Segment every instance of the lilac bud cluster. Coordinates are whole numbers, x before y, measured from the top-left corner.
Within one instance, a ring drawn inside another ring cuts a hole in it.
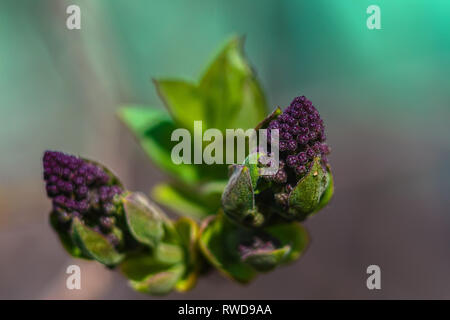
[[[91,227],[95,230],[103,234],[115,245],[119,245],[119,239],[115,234],[113,229],[116,223],[117,209],[114,203],[114,197],[123,193],[122,188],[117,185],[112,177],[109,175],[99,166],[77,157],[59,152],[49,151],[45,151],[43,159],[44,179],[46,183],[46,189],[48,197],[52,199],[52,208],[55,215],[61,228],[68,228],[73,218],[77,217],[87,225]]]
[[[294,99],[286,110],[276,119],[271,121],[268,126],[268,139],[270,139],[271,129],[278,129],[279,133],[280,167],[278,171],[271,179],[277,183],[284,184],[288,181],[291,172],[294,176],[296,181],[308,171],[309,165],[315,157],[320,157],[325,166],[327,163],[326,155],[329,154],[329,148],[325,141],[326,140],[323,122],[317,110],[306,97],[302,96]]]

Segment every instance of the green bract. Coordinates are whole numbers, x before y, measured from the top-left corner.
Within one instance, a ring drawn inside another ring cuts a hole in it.
[[[225,215],[220,213],[217,215],[206,219],[202,225],[199,243],[202,252],[208,260],[225,275],[239,282],[246,283],[250,281],[256,276],[258,272],[266,272],[271,270],[278,266],[291,262],[300,257],[306,248],[309,240],[306,230],[299,223],[285,223],[281,222],[262,228],[246,228],[234,223],[227,219]],[[252,241],[256,238],[272,243],[270,248],[251,248]],[[249,247],[248,251],[245,255],[240,250],[240,246],[247,246]]]
[[[184,291],[190,289],[195,283],[199,267],[197,248],[197,240],[198,228],[196,223],[188,218],[181,218],[174,222],[167,218],[163,211],[141,194],[133,193],[124,198],[124,210],[130,231],[134,238],[144,245],[129,255],[121,265],[122,272],[130,281],[131,286],[138,291],[151,294],[164,294],[169,292],[173,289]]]

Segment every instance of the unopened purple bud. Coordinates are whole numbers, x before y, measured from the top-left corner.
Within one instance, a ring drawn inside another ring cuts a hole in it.
[[[306,117],[302,117],[301,119],[300,117],[299,124],[303,127],[309,126],[308,125],[308,119]]]
[[[305,164],[308,160],[308,158],[305,152],[300,152],[297,157],[298,157],[298,160],[300,164]]]
[[[297,167],[296,168],[295,170],[298,175],[302,175],[306,173],[307,169],[306,170],[306,166],[302,165]]]
[[[306,157],[307,155],[308,159],[313,159],[315,157],[315,153],[313,149],[311,148],[307,148],[306,153]]]
[[[299,161],[298,160],[297,156],[293,155],[289,155],[288,157],[287,155],[286,162],[288,166],[293,168],[297,166]]]
[[[49,177],[48,182],[52,184],[56,184],[58,181],[59,180],[57,176],[53,175]]]
[[[287,117],[286,121],[290,126],[291,124],[291,126],[296,124],[297,121],[296,120],[294,117],[288,116],[290,117]]]
[[[288,132],[284,132],[282,133],[280,138],[284,140],[290,140],[292,139],[292,135]]]
[[[88,192],[88,188],[86,186],[82,186],[78,188],[76,194],[77,192],[77,196],[81,198],[85,198],[87,196]]]
[[[114,205],[110,203],[107,203],[103,205],[103,211],[104,211],[106,215],[113,215],[116,211],[116,209]]]
[[[71,172],[69,168],[64,168],[62,172],[62,177],[66,179],[69,179],[71,174]]]
[[[279,169],[277,173],[275,175],[273,179],[274,179],[274,182],[281,184],[286,182],[287,180],[287,176],[286,172],[282,169]]]
[[[81,186],[79,185],[84,185],[85,181],[85,179],[81,176],[77,176],[74,180],[75,184]]]
[[[282,123],[280,126],[280,130],[285,131],[289,131],[290,127],[287,123]]]
[[[82,200],[78,202],[78,211],[80,211],[82,213],[88,212],[87,211],[89,207],[88,202],[86,200]]]
[[[56,186],[57,186],[59,190],[64,191],[65,189],[65,181],[63,180],[58,180],[56,184]]]
[[[66,201],[66,197],[62,195],[58,195],[60,196],[56,196],[53,200],[53,202],[54,206],[59,207],[65,206]]]
[[[52,175],[53,171],[51,168],[45,168],[44,171],[44,179],[47,179]]]
[[[104,216],[100,218],[100,224],[102,228],[106,230],[109,230],[113,227],[114,223],[114,219],[112,217],[108,217]]]
[[[308,137],[305,135],[299,135],[297,138],[297,142],[302,145],[306,144],[308,141]]]
[[[290,129],[290,132],[291,134],[296,136],[297,135],[301,132],[301,127],[297,125],[293,125]]]
[[[50,197],[52,197],[58,194],[58,188],[54,185],[47,185],[46,187],[47,195]]]
[[[70,182],[66,182],[64,185],[64,191],[67,193],[72,193],[73,191],[73,186]]]
[[[287,145],[287,149],[291,151],[295,151],[297,148],[297,142],[294,140],[289,140]]]
[[[67,209],[74,210],[78,209],[77,208],[77,204],[74,199],[69,199],[66,201],[66,205]]]
[[[316,138],[317,136],[316,132],[312,131],[311,130],[308,134],[308,138],[311,140],[317,139]]]
[[[56,166],[57,167],[53,167],[52,169],[52,173],[55,175],[60,176],[62,175],[62,170],[61,168]]]
[[[270,129],[279,129],[280,127],[280,123],[277,121],[275,120],[271,122],[268,127]]]
[[[329,148],[327,144],[322,144],[321,147],[321,153],[325,154],[325,155],[330,153],[330,152]]]
[[[82,165],[78,170],[78,175],[82,176],[86,175],[87,171],[87,167],[86,165]]]
[[[91,175],[93,174],[88,174],[86,177],[86,182],[89,186],[90,185],[95,182],[95,176]]]

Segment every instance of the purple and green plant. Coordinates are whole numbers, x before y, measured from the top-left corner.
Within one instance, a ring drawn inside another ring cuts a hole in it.
[[[94,161],[53,151],[46,151],[43,156],[44,176],[47,194],[52,201],[50,222],[64,247],[72,257],[95,260],[110,268],[118,268],[136,291],[156,295],[166,294],[174,290],[185,291],[193,288],[199,276],[213,267],[228,277],[241,283],[249,283],[257,274],[267,272],[298,259],[308,246],[309,236],[306,230],[300,223],[320,210],[329,202],[333,194],[333,179],[327,156],[330,150],[325,142],[324,126],[317,110],[305,96],[295,98],[284,112],[279,108],[267,116],[267,106],[263,91],[243,52],[242,38],[232,38],[222,49],[196,83],[173,79],[156,79],[154,84],[167,110],[126,105],[119,112],[119,117],[134,135],[152,162],[168,175],[170,182],[158,184],[151,192],[152,201],[144,194],[128,190],[111,171]],[[193,131],[193,122],[202,120],[204,129],[216,128],[225,133],[225,129],[267,129],[269,139],[271,130],[278,129],[280,138],[279,147],[280,167],[274,175],[262,175],[260,169],[268,164],[264,160],[253,164],[248,158],[262,159],[277,150],[251,150],[243,163],[230,166],[223,164],[174,164],[170,154],[176,142],[171,141],[171,134],[177,127]],[[170,219],[156,203],[181,216],[176,220]]]

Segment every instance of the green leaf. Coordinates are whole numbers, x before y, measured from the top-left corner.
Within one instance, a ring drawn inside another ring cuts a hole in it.
[[[288,223],[281,223],[272,225],[264,228],[263,230],[273,237],[280,241],[281,246],[290,246],[290,250],[283,260],[283,263],[287,263],[298,259],[305,251],[309,243],[309,236],[307,230],[300,224],[296,222],[292,222]]]
[[[268,251],[269,250],[255,250],[247,255],[243,260],[243,262],[248,264],[252,267],[259,272],[267,272],[272,270],[277,267],[281,263],[282,263],[285,258],[291,250],[291,246],[287,245],[286,246],[276,249]]]
[[[191,289],[195,285],[202,262],[200,259],[198,252],[198,240],[199,230],[197,224],[192,220],[188,218],[180,218],[175,222],[175,227],[179,234],[180,238],[182,244],[185,249],[186,254],[185,263],[187,267],[186,273],[179,280],[176,285],[176,289],[183,292]]]
[[[318,206],[317,206],[312,214],[312,215],[316,213],[322,209],[328,204],[332,197],[334,192],[334,181],[333,176],[329,167],[326,169],[328,169],[327,174],[329,182],[327,187],[325,191],[322,195],[319,202]]]
[[[163,223],[167,218],[160,208],[153,204],[141,193],[131,193],[122,199],[127,223],[130,231],[133,236],[138,242],[143,243],[153,248],[155,248],[164,235],[164,230]]]
[[[162,79],[153,81],[159,95],[170,113],[177,124],[180,126],[193,131],[193,127],[194,121],[204,121],[206,112],[203,104],[202,97],[196,85],[186,82],[178,80],[168,80]],[[208,126],[206,122],[204,126]]]
[[[108,266],[114,266],[121,262],[124,257],[124,255],[116,251],[114,247],[104,236],[97,232],[84,225],[78,218],[75,218],[72,223],[72,238],[75,244],[82,250],[84,254]]]
[[[255,210],[254,196],[252,182],[250,174],[250,169],[244,165],[234,165],[234,171],[231,176],[222,196],[222,207],[227,216],[234,220],[242,223],[256,226],[262,224],[263,216]]]
[[[137,291],[144,293],[155,295],[164,295],[169,293],[175,286],[177,282],[183,274],[185,269],[184,265],[180,264],[181,265],[176,265],[166,270],[160,271],[160,272],[148,275],[147,277],[140,281],[131,280],[130,285]]]
[[[170,184],[162,183],[153,188],[152,193],[152,197],[159,203],[171,209],[180,215],[190,217],[196,220],[200,220],[209,215],[215,213],[220,205],[219,196],[213,208],[201,199],[196,199],[196,192],[185,192],[178,187]]]
[[[151,274],[155,274],[165,270],[169,268],[172,264],[166,264],[158,261],[151,251],[142,252],[131,254],[122,262],[120,266],[120,270],[128,279],[133,280],[138,282],[142,280]]]
[[[155,258],[159,261],[166,264],[173,264],[182,263],[184,258],[183,248],[181,246],[172,244],[164,243],[162,242],[157,245],[155,252]]]
[[[199,88],[204,97],[205,103],[205,108],[209,111],[207,119],[210,126],[223,130],[227,128],[242,128],[244,129],[253,128],[265,117],[267,110],[265,98],[262,90],[256,78],[243,53],[243,38],[236,38],[230,40],[220,52],[209,66],[200,81]]]
[[[119,117],[135,135],[143,149],[153,162],[175,178],[183,181],[186,183],[194,183],[199,180],[199,175],[195,166],[186,164],[175,165],[172,160],[171,156],[172,148],[179,142],[171,141],[171,134],[177,128],[174,124],[167,112],[161,110],[148,108],[141,108],[132,106],[122,108],[119,112]]]
[[[256,275],[256,271],[249,265],[242,262],[236,250],[238,238],[236,231],[237,226],[232,225],[224,216],[223,214],[217,214],[219,215],[209,217],[204,221],[200,229],[199,246],[203,254],[211,264],[217,268],[224,275],[232,279],[242,283],[247,283],[253,279]]]
[[[68,232],[64,230],[60,230],[57,220],[56,212],[52,211],[50,214],[50,224],[57,234],[61,243],[63,247],[72,257],[79,258],[87,259],[91,260],[92,258],[83,254],[83,253],[80,248],[79,249],[73,241],[71,236]]]
[[[303,220],[306,216],[314,211],[318,206],[321,198],[329,183],[329,178],[327,174],[323,169],[320,163],[320,158],[316,157],[314,160],[307,174],[300,180],[292,191],[289,196],[289,208],[288,217]]]

